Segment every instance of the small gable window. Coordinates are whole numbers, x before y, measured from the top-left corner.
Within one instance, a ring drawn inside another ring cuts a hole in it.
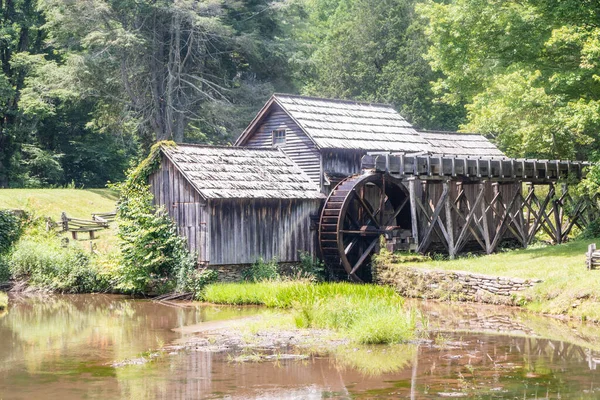
[[[283,129],[272,130],[272,142],[274,146],[282,145],[285,144],[286,140],[286,131],[287,130]]]

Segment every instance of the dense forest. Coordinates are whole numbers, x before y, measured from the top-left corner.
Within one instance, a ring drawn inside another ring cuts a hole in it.
[[[153,141],[166,139],[209,144],[227,144],[236,138],[273,91],[390,103],[415,126],[430,129],[472,131],[486,134],[509,156],[600,159],[600,3],[592,0],[274,0],[0,0],[0,187],[99,186],[123,179],[125,169],[145,155]]]

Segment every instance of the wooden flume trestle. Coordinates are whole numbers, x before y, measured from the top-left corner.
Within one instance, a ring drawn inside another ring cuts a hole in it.
[[[567,240],[576,226],[582,230],[594,220],[600,217],[599,196],[571,196],[567,182],[576,182],[585,177],[585,168],[590,163],[555,160],[537,160],[477,157],[411,156],[383,153],[364,156],[362,162],[363,174],[347,178],[334,188],[324,206],[320,220],[319,238],[322,255],[330,269],[338,275],[357,280],[370,279],[369,256],[379,249],[381,235],[391,250],[410,249],[423,253],[434,251],[445,252],[451,259],[463,251],[482,251],[490,255],[506,240],[524,247],[531,244],[537,234],[543,232],[551,242],[559,244]]]

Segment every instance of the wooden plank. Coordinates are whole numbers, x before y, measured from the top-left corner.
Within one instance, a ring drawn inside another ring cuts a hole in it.
[[[422,241],[419,246],[417,252],[421,253],[425,250],[424,247],[427,243],[431,234],[436,226],[436,221],[441,211],[444,206],[446,198],[448,195],[448,187],[444,186],[442,194],[437,203],[433,212],[430,225],[424,233]],[[418,200],[417,203],[422,206]]]
[[[418,221],[418,214],[416,206],[415,180],[416,178],[409,178],[409,197],[410,201],[411,221],[411,226],[413,239],[416,246],[418,247],[420,242],[419,240]]]
[[[486,248],[486,253],[489,254],[491,253],[491,244],[489,227],[488,220],[487,209],[485,200],[480,202],[480,206],[482,215],[481,217],[483,225],[483,229],[482,231]],[[480,186],[482,192],[485,192],[485,181]]]
[[[446,231],[449,255],[450,259],[454,259],[456,255],[456,252],[454,238],[454,229],[452,211],[452,200],[448,194],[445,201],[445,209],[447,230]],[[449,185],[450,185],[449,181],[445,181],[444,184],[446,187],[446,191],[450,193]]]
[[[484,197],[485,191],[481,190],[478,195],[466,218],[466,222],[464,227],[455,243],[456,247],[460,249],[464,240],[465,240],[467,229],[466,229],[474,219],[476,215],[476,211],[482,202]],[[487,246],[484,244],[484,250],[487,250]],[[483,231],[481,231],[481,232],[483,236]]]
[[[517,193],[512,199],[509,205],[505,210],[504,214],[496,231],[496,234],[491,244],[491,250],[494,251],[499,242],[499,241],[503,234],[504,228],[506,225],[510,211],[514,205],[518,197]]]

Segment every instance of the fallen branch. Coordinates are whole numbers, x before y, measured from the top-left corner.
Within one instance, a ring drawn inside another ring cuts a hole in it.
[[[151,301],[156,302],[169,302],[174,301],[193,300],[194,298],[194,293],[190,292],[186,292],[188,293],[170,293],[162,295],[156,297]]]

